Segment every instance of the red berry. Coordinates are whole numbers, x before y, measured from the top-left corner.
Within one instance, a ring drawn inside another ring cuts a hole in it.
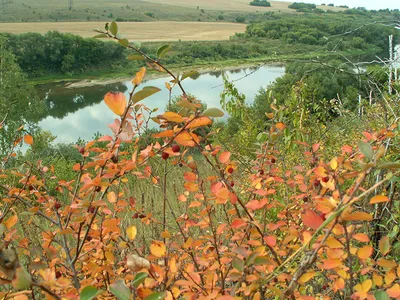
[[[55,275],[57,279],[61,277],[62,275],[60,271],[56,271],[56,274]]]
[[[147,216],[144,214],[140,214],[139,217],[141,219],[145,218]]]
[[[118,157],[114,155],[113,155],[111,159],[113,163],[118,163]]]
[[[57,209],[60,209],[62,205],[61,204],[60,202],[55,202],[54,206],[56,210]]]
[[[165,152],[162,153],[162,158],[163,160],[167,160],[169,158],[169,154]]]
[[[272,164],[275,164],[276,162],[275,158],[272,158],[271,161]]]
[[[259,173],[261,176],[264,175],[264,170],[260,170]]]
[[[96,187],[95,191],[98,192],[102,191],[101,190],[101,187],[99,186],[97,187]]]
[[[228,170],[228,173],[232,174],[234,171],[235,170],[231,167],[229,168],[228,168],[227,172]]]
[[[329,181],[329,177],[325,177],[321,179],[323,180],[322,181],[325,183],[327,183]]]
[[[328,289],[327,288],[327,285],[325,285],[321,288],[324,290]]]
[[[87,236],[86,239],[86,240],[90,242],[92,239],[92,237],[91,236]]]
[[[235,185],[236,184],[232,181],[230,184],[231,187],[234,187]]]
[[[139,214],[137,212],[133,215],[133,219],[135,219],[139,218]]]
[[[172,150],[175,154],[176,153],[180,152],[180,146],[175,144],[175,145],[172,146]]]
[[[324,213],[320,213],[319,215],[324,221],[326,218],[326,214]]]
[[[88,211],[88,212],[93,214],[95,212],[95,208],[93,206],[89,206]]]
[[[30,184],[28,188],[30,192],[31,191],[34,190],[34,187],[31,185]]]
[[[83,155],[85,151],[86,150],[82,147],[80,147],[79,150],[80,154],[82,154]]]
[[[320,184],[319,180],[315,179],[313,184],[314,184],[315,187],[318,187]]]
[[[304,197],[303,200],[304,202],[308,202],[309,200],[309,198],[308,197]]]

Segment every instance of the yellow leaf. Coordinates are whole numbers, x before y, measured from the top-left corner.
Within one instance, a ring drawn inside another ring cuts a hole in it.
[[[129,240],[133,241],[135,238],[137,234],[137,228],[134,226],[130,226],[132,227],[127,228],[126,233],[129,239]]]
[[[376,195],[378,196],[375,196],[370,200],[370,204],[374,204],[379,203],[389,202],[390,200],[387,196],[381,195]]]
[[[380,287],[381,285],[382,287],[383,281],[382,276],[379,275],[375,273],[373,273],[373,280],[374,284]]]
[[[114,192],[111,192],[107,194],[107,198],[110,203],[115,203],[116,201],[116,196]]]
[[[298,281],[300,284],[304,284],[310,280],[315,276],[316,272],[310,272],[303,274]]]
[[[183,117],[180,115],[176,113],[172,112],[166,112],[160,116],[159,117],[160,119],[164,119],[168,121],[169,122],[179,123],[183,122]]]
[[[116,114],[120,116],[124,114],[126,108],[127,102],[126,98],[124,94],[120,92],[110,92],[105,95],[104,100],[104,101],[109,108]]]
[[[397,265],[398,264],[394,261],[393,260],[379,259],[377,262],[378,265],[384,268],[391,269],[396,267]]]
[[[190,122],[187,126],[188,129],[194,128],[206,126],[212,124],[212,120],[210,118],[203,116],[204,117],[199,117]]]
[[[165,256],[166,252],[166,247],[164,243],[160,241],[153,241],[151,247],[150,245],[150,250],[151,254],[157,257],[161,257]]]
[[[336,158],[333,158],[330,162],[330,166],[332,170],[336,170],[338,166],[338,162],[337,162]]]
[[[24,142],[29,145],[32,145],[33,143],[33,137],[30,135],[25,135],[24,138]]]
[[[146,68],[144,67],[142,67],[139,72],[137,72],[135,77],[132,81],[132,83],[136,86],[140,85],[143,80],[144,77],[146,73]]]
[[[396,274],[392,271],[387,273],[386,272],[385,279],[385,284],[389,286],[396,278]]]

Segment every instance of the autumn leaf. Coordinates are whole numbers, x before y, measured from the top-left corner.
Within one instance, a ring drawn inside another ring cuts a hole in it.
[[[146,68],[144,67],[142,67],[139,72],[137,72],[135,77],[132,81],[132,83],[136,86],[140,85],[143,80],[146,73]]]
[[[111,111],[120,116],[124,114],[126,108],[127,102],[126,98],[124,94],[120,92],[110,92],[105,95],[104,100],[104,101]]]
[[[313,278],[316,274],[316,272],[309,272],[304,274],[298,279],[300,280],[298,280],[300,284],[304,284],[306,283]]]
[[[373,248],[370,246],[365,246],[361,248],[360,248],[357,253],[358,257],[362,260],[364,260],[368,258],[372,255],[373,251]]]
[[[382,238],[381,239],[379,242],[379,247],[380,251],[384,257],[390,250],[390,243],[389,238],[390,237],[386,236]]]
[[[129,239],[129,240],[133,241],[135,238],[137,234],[137,228],[135,226],[131,226],[127,228],[126,232]]]
[[[373,220],[373,216],[365,212],[357,212],[347,215],[344,217],[343,218],[344,221],[371,221]]]
[[[316,230],[317,229],[323,224],[324,220],[315,212],[311,210],[306,210],[304,214],[302,216],[303,223],[307,226],[311,228]]]
[[[16,215],[12,215],[14,216],[11,216],[8,220],[4,222],[4,226],[5,225],[7,229],[11,229],[18,221],[18,216]]]
[[[238,229],[247,225],[246,221],[245,221],[242,219],[236,219],[231,223],[231,227],[234,229]]]
[[[386,196],[382,195],[378,195],[371,198],[370,203],[370,204],[383,203],[388,202],[391,200]]]
[[[163,119],[169,122],[179,123],[183,122],[183,117],[180,115],[174,112],[166,112],[158,117],[160,118],[158,119]]]
[[[228,163],[230,158],[231,154],[230,152],[225,152],[221,153],[219,157],[219,161],[223,164],[224,164]]]
[[[390,288],[386,290],[387,294],[392,298],[396,298],[400,297],[400,285],[396,283],[395,285],[394,285]]]
[[[342,261],[339,259],[328,259],[323,262],[323,268],[326,270],[333,269],[341,265],[342,265]]]
[[[160,241],[153,241],[150,247],[150,250],[151,254],[157,257],[162,257],[166,255],[166,247],[164,243]]]
[[[33,137],[30,135],[25,135],[24,138],[24,142],[29,145],[32,145],[33,143]]]
[[[212,120],[210,118],[203,116],[204,117],[199,117],[190,122],[187,126],[188,129],[192,129],[194,128],[206,126],[212,124]]]

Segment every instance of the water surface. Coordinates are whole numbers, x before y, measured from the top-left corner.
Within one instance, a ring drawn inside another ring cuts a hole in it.
[[[109,85],[69,89],[60,84],[45,85],[38,87],[40,95],[45,96],[49,114],[39,123],[39,126],[57,136],[57,142],[74,143],[80,138],[88,141],[92,139],[96,133],[110,134],[110,130],[106,125],[112,123],[116,116],[108,109],[102,100],[105,94],[110,91],[120,91],[127,94],[132,89],[131,81]],[[278,77],[284,75],[285,67],[275,66],[265,66],[258,69],[250,68],[226,71],[230,80],[236,80],[235,85],[246,97],[246,102],[251,103],[260,88],[265,88]],[[223,90],[222,71],[201,74],[197,79],[188,78],[183,83],[186,92],[194,95],[200,100],[206,103],[208,107],[220,107],[220,95]],[[160,92],[146,99],[141,102],[150,108],[159,108],[160,114],[164,111],[169,98],[168,91],[165,87],[165,83],[169,78],[160,78],[147,81],[143,86],[155,86],[161,88]],[[173,96],[181,95],[179,89],[175,88]]]

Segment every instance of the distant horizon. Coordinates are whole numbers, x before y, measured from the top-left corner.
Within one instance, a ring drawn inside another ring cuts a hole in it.
[[[364,7],[370,10],[388,9],[400,9],[400,5],[398,0],[382,0],[378,2],[377,1],[369,0],[325,0],[314,0],[316,1],[308,0],[299,0],[295,1],[291,0],[282,0],[280,1],[289,2],[298,2],[313,3],[319,5],[323,4],[324,3],[327,5],[331,3],[333,3],[335,6],[346,5],[350,8],[359,7]]]

